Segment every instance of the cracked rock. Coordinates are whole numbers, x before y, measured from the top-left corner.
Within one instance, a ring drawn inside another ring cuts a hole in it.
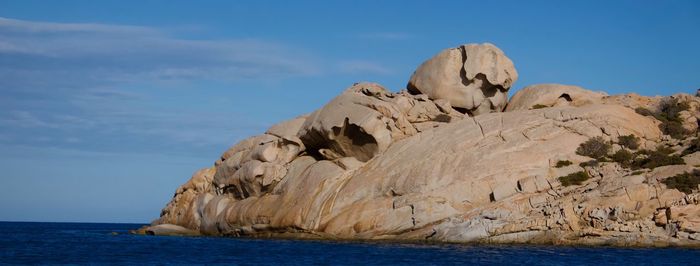
[[[425,94],[433,100],[443,99],[448,101],[453,107],[460,108],[473,115],[477,115],[485,113],[502,111],[508,102],[507,96],[509,88],[518,80],[518,74],[512,62],[500,49],[489,43],[482,44],[469,44],[444,50],[418,67],[411,77],[407,87],[410,92],[416,94]]]

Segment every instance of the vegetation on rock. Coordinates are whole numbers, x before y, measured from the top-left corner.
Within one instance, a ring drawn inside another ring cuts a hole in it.
[[[622,166],[626,168],[630,168],[630,167],[634,161],[635,155],[627,150],[625,149],[621,149],[614,153],[611,157],[612,161],[619,163]]]
[[[596,160],[591,160],[589,161],[583,162],[578,165],[581,167],[595,167],[599,165],[599,162]]]
[[[561,160],[556,163],[556,168],[560,168],[565,167],[573,164],[572,163],[572,162],[568,160]]]
[[[695,138],[697,139],[692,140],[689,147],[684,150],[681,155],[683,156],[694,153],[700,151],[700,138]]]
[[[672,149],[664,146],[660,146],[655,150],[641,150],[633,153],[625,148],[619,150],[613,154],[609,155],[612,145],[607,142],[601,137],[594,137],[583,143],[577,148],[576,153],[583,156],[594,158],[594,160],[578,164],[582,167],[593,167],[597,166],[599,162],[614,162],[620,164],[622,167],[635,170],[642,169],[653,169],[661,166],[686,164],[681,155],[672,155],[675,151]],[[620,137],[620,142],[625,144],[625,147],[638,147],[638,142],[637,137],[630,135]],[[700,141],[696,140],[686,152],[695,152],[700,146]]]
[[[624,136],[620,136],[618,139],[618,144],[626,148],[630,149],[635,150],[639,148],[639,138],[634,135],[630,134],[631,135]]]
[[[546,108],[550,107],[545,105],[539,104],[535,104],[537,105],[534,105],[530,108],[533,109],[540,109]]]
[[[558,179],[561,183],[563,186],[580,185],[585,181],[589,179],[591,177],[584,171],[580,171],[564,176],[558,177]]]
[[[669,165],[680,165],[685,164],[683,158],[678,155],[671,155],[668,148],[659,148],[653,151],[647,150],[643,150],[636,153],[634,160],[631,164],[631,169],[638,169],[642,168],[653,169],[657,167]]]
[[[689,194],[698,189],[698,185],[700,184],[700,170],[695,169],[692,173],[686,172],[678,175],[667,178],[661,182],[671,189],[676,189],[687,194]]]
[[[612,145],[604,140],[602,137],[594,137],[584,142],[577,148],[576,153],[579,155],[585,156],[600,160],[605,158],[608,154],[612,147]]]
[[[677,139],[684,139],[690,132],[683,127],[680,116],[680,112],[689,110],[690,108],[689,104],[685,102],[681,102],[674,98],[665,98],[660,104],[658,112],[653,112],[645,108],[640,107],[634,110],[638,113],[645,116],[651,116],[660,121],[659,129],[665,134]]]

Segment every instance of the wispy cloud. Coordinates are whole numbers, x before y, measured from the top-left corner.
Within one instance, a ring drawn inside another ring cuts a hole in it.
[[[204,107],[214,102],[200,102],[204,97],[190,97],[203,90],[186,86],[186,91],[167,88],[184,84],[214,82],[234,85],[240,82],[259,82],[317,75],[321,73],[314,57],[303,50],[280,43],[255,39],[219,40],[192,40],[173,35],[174,30],[139,26],[86,23],[65,23],[41,22],[0,18],[0,142],[6,145],[108,152],[218,152],[242,137],[263,131],[266,125],[235,113],[230,109]]]
[[[357,60],[351,60],[347,61],[341,62],[337,65],[337,69],[342,73],[353,74],[364,74],[387,75],[395,73],[393,70],[379,63],[371,61]]]
[[[42,74],[47,78],[54,78],[54,74],[65,79],[73,77],[60,75],[68,71],[81,72],[80,79],[138,80],[179,79],[205,79],[228,80],[266,78],[281,78],[317,74],[320,68],[315,65],[312,58],[304,57],[305,52],[274,42],[252,39],[226,40],[190,40],[169,35],[163,30],[147,27],[114,25],[38,22],[0,18],[0,67],[0,71],[10,71],[14,73],[0,85],[20,85],[24,79],[12,79],[12,76],[23,77],[35,74]]]

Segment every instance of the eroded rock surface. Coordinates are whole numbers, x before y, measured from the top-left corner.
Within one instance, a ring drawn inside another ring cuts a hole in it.
[[[578,106],[587,105],[595,103],[600,103],[602,98],[608,95],[605,93],[595,92],[576,86],[557,84],[534,84],[526,87],[516,92],[510,100],[505,111],[525,110],[542,108],[546,107],[567,106]]]
[[[445,99],[454,107],[460,108],[474,115],[502,111],[508,101],[508,89],[518,80],[518,75],[512,62],[501,50],[491,44],[470,44],[444,50],[418,67],[411,77],[408,86],[408,90],[413,93],[420,93],[425,94],[432,99]]]
[[[639,140],[639,150],[664,146],[679,155],[693,145],[692,139],[678,140],[663,134],[656,117],[637,113],[639,106],[655,110],[665,98],[630,95],[607,96],[576,87],[555,85],[529,87],[515,95],[507,112],[494,112],[492,99],[488,99],[489,111],[460,112],[465,105],[451,99],[405,92],[393,93],[375,83],[356,83],[317,111],[273,126],[263,134],[246,139],[231,147],[210,167],[196,172],[190,181],[180,187],[154,224],[141,232],[188,233],[192,230],[205,235],[316,238],[423,240],[459,242],[651,245],[694,245],[700,241],[700,194],[683,192],[665,186],[664,179],[695,170],[697,151],[684,154],[685,164],[633,170],[615,162],[589,163],[591,159],[575,152],[580,144],[594,137],[601,137],[619,151],[621,136],[635,135]],[[518,77],[506,67],[481,74],[493,75],[487,84],[508,87]],[[578,185],[564,186],[558,177],[584,172],[591,178]],[[696,108],[700,105],[698,98],[688,95],[673,95],[676,99]],[[471,63],[465,63],[460,54],[455,61],[441,61],[447,65],[454,64],[472,71]],[[464,47],[455,50],[479,54],[492,47]],[[697,123],[695,108],[682,118]],[[482,62],[502,60],[482,55]],[[572,99],[561,102],[563,92]],[[537,103],[547,107],[533,109]]]

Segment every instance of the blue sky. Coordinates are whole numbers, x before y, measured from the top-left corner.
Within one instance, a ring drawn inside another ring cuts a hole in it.
[[[195,1],[0,1],[0,188],[0,220],[28,221],[148,222],[155,218],[176,189],[197,169],[210,166],[226,148],[245,137],[263,132],[270,125],[316,109],[356,81],[376,81],[395,91],[402,90],[416,66],[442,49],[465,43],[491,42],[498,46],[513,60],[520,76],[512,91],[534,83],[565,83],[614,94],[632,92],[644,95],[667,95],[680,92],[693,93],[700,87],[700,1]]]

